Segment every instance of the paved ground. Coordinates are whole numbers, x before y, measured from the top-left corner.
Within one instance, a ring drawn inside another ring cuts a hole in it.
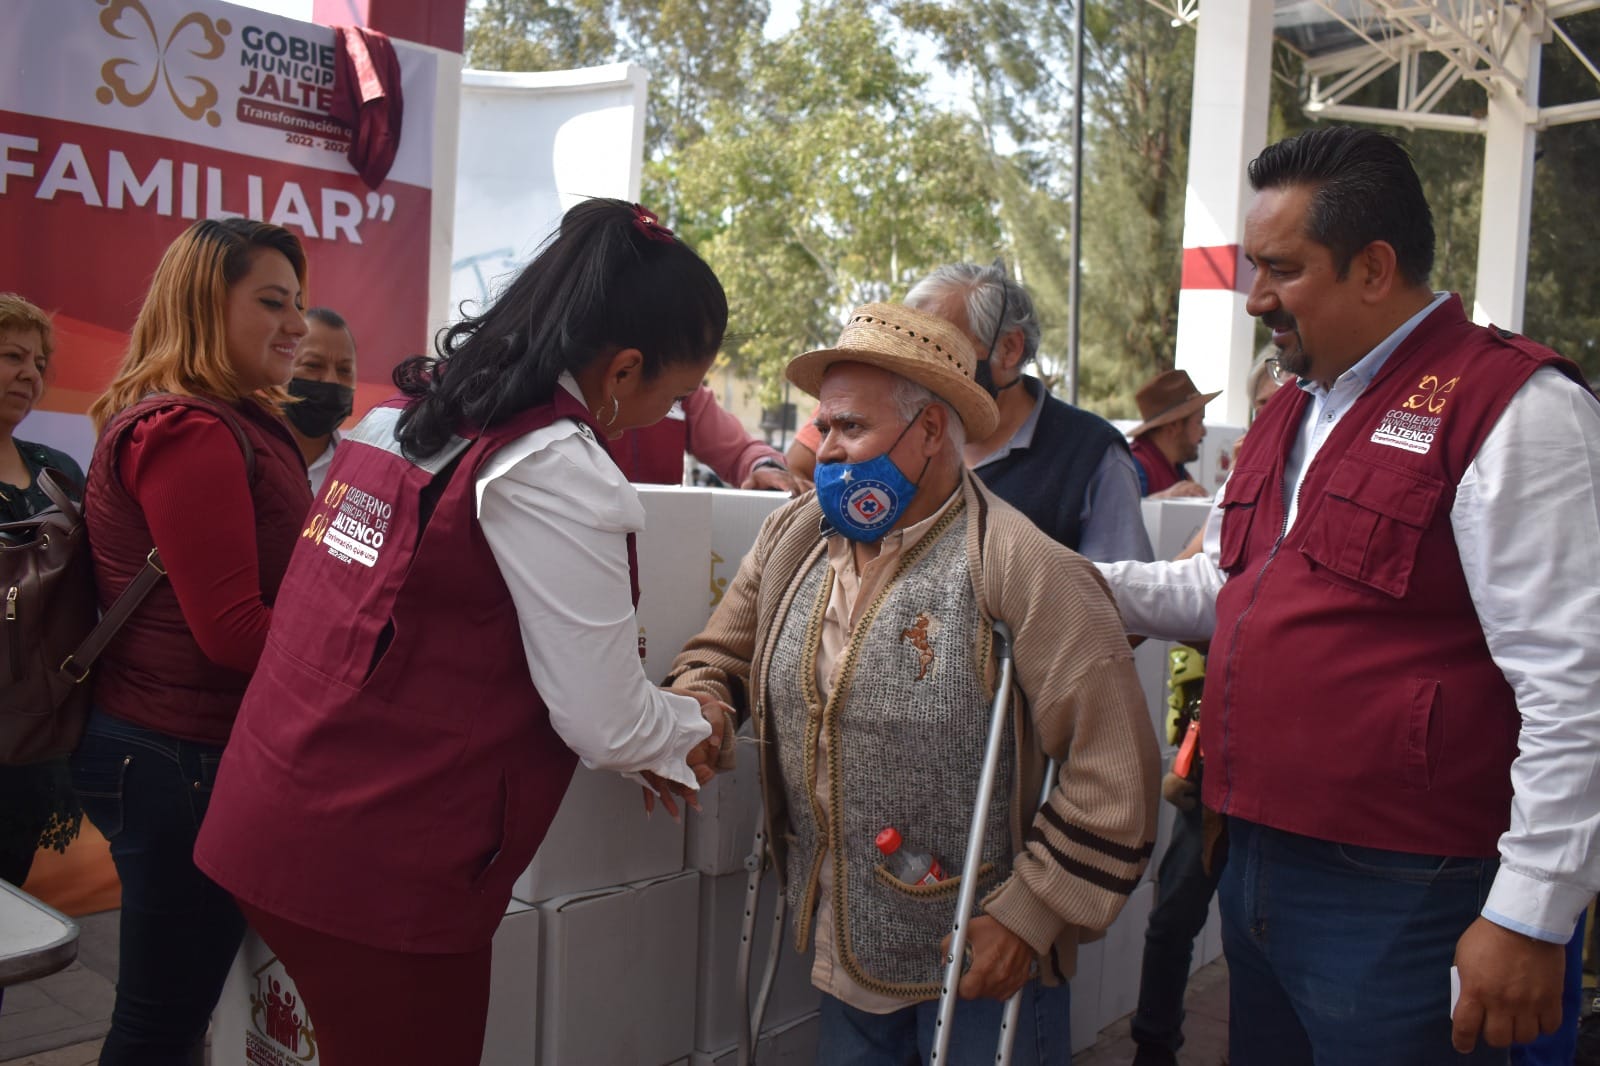
[[[14,1062],[31,1066],[75,1066],[96,1061],[100,1041],[107,1029],[114,996],[117,953],[117,911],[77,918],[80,929],[78,958],[70,967],[47,978],[7,989],[0,1017],[0,1063]]]
[[[92,1066],[96,1063],[112,1004],[116,963],[117,914],[112,912],[80,919],[80,957],[71,967],[51,977],[7,990],[0,1018],[0,1066]],[[1183,1066],[1221,1066],[1225,1061],[1227,1014],[1227,971],[1220,959],[1197,973],[1191,980],[1187,998],[1188,1020],[1185,1027],[1188,1040],[1179,1058]],[[1098,1042],[1075,1057],[1074,1066],[1127,1066],[1134,1055],[1126,1018],[1103,1031]]]

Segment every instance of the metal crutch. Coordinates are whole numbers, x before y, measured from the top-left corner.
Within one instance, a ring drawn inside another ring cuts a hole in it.
[[[963,867],[949,954],[946,959],[934,1037],[934,1046],[928,1064],[936,1066],[949,1062],[948,1051],[959,982],[964,968],[969,919],[976,902],[977,881],[981,863],[986,824],[1000,758],[1014,669],[1012,635],[1003,621],[993,623],[995,654],[1001,666]],[[1008,999],[1002,1018],[995,1061],[998,1066],[1006,1066],[1010,1063],[1020,1009],[1021,989]],[[1056,776],[1057,760],[1049,760],[1041,788],[1040,805],[1047,801]]]
[[[758,921],[760,889],[770,853],[767,843],[764,803],[757,808],[757,823],[751,852],[744,861],[747,880],[736,976],[740,1017],[737,1058],[738,1066],[754,1066],[756,1046],[774,983],[782,947],[787,898],[784,893],[777,893],[765,966],[754,1006],[750,1007],[749,993],[755,931]]]

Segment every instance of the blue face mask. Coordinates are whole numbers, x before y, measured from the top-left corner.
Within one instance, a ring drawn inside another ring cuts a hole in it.
[[[817,463],[814,473],[819,504],[832,528],[851,540],[870,544],[878,541],[893,527],[910,503],[918,486],[907,478],[888,456],[915,422],[915,417],[901,432],[889,449],[875,458],[857,463]]]

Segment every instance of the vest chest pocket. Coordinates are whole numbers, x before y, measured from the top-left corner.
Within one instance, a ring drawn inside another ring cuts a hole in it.
[[[1225,486],[1221,505],[1223,511],[1219,557],[1219,564],[1222,569],[1231,573],[1241,565],[1251,529],[1259,508],[1260,495],[1268,480],[1266,471],[1236,469]]]
[[[1302,554],[1315,565],[1394,598],[1405,596],[1423,535],[1434,519],[1445,486],[1441,480],[1428,474],[1346,458],[1335,468],[1315,514],[1309,517]]]

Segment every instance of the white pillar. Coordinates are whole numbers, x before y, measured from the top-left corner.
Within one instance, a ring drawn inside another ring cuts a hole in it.
[[[1266,143],[1271,72],[1273,0],[1204,0],[1198,20],[1184,231],[1183,287],[1180,294],[1175,365],[1189,373],[1201,391],[1226,390],[1208,409],[1209,421],[1245,426],[1248,406],[1244,388],[1254,347],[1254,322],[1243,309],[1250,278],[1239,251],[1245,215],[1252,196],[1244,168]]]
[[[1520,331],[1523,324],[1533,182],[1537,108],[1543,28],[1539,4],[1521,8],[1525,17],[1514,27],[1503,61],[1509,73],[1524,80],[1521,94],[1500,80],[1489,87],[1486,120],[1485,158],[1477,266],[1472,317],[1477,322]],[[1502,18],[1519,9],[1507,6]]]

